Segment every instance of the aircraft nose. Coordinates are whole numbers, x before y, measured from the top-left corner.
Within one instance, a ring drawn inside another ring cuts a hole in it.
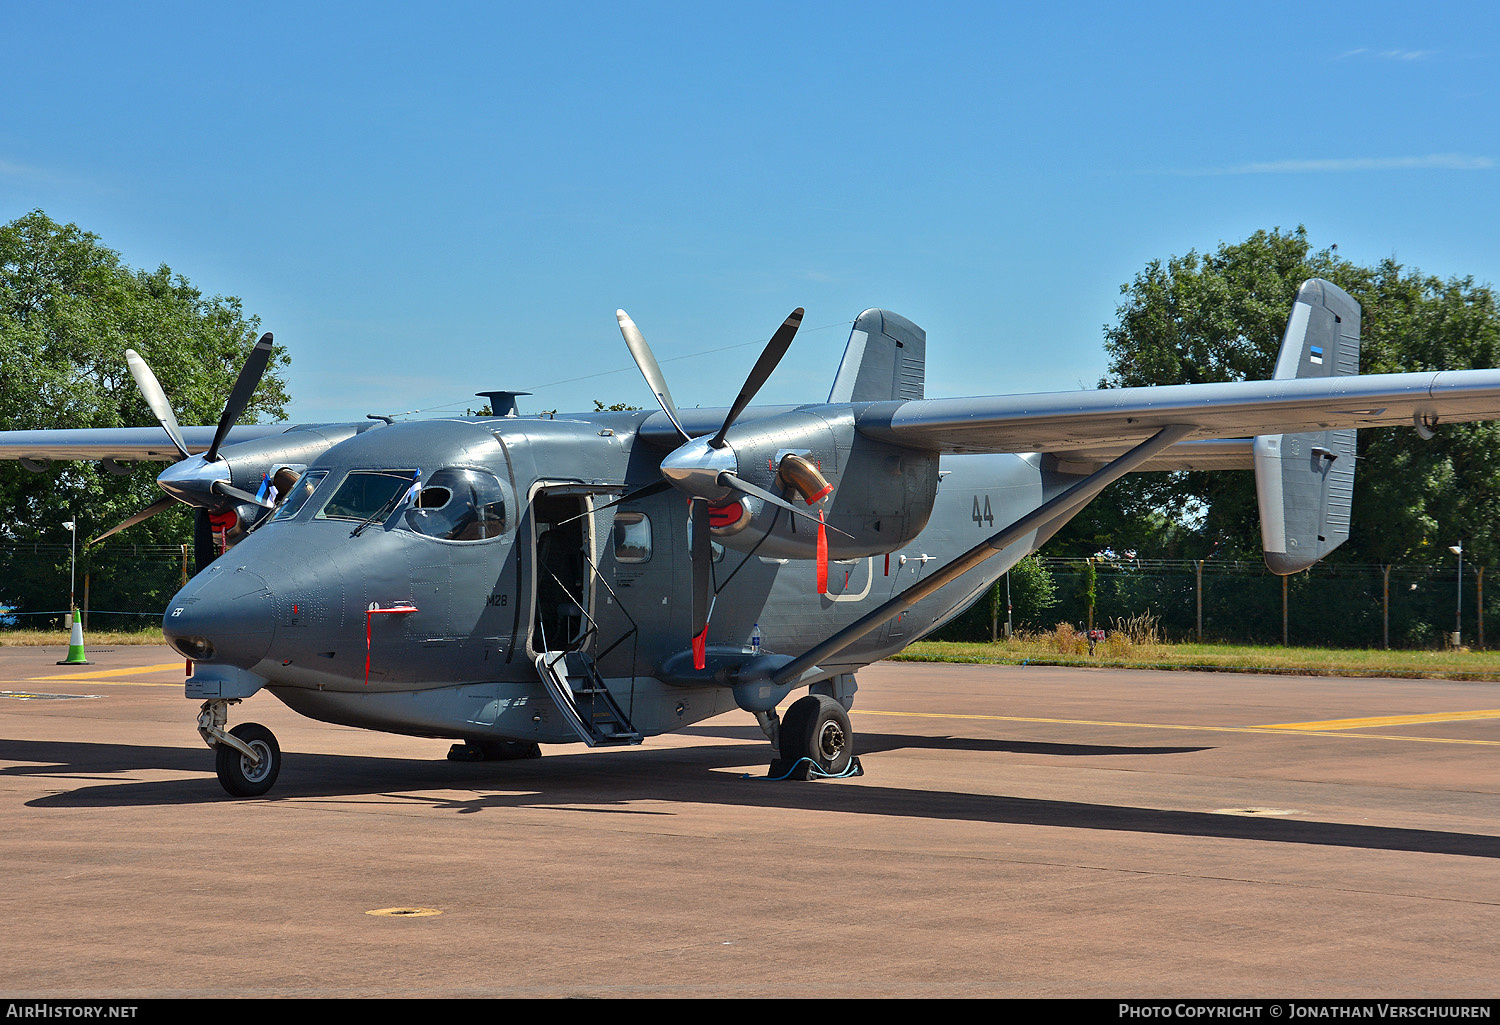
[[[173,598],[163,618],[163,631],[168,642],[182,654],[197,661],[229,664],[248,670],[262,659],[270,647],[274,626],[274,597],[264,577],[244,567],[233,567],[215,563],[194,579]]]

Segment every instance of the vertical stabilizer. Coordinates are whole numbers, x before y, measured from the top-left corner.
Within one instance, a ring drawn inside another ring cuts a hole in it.
[[[925,332],[907,319],[883,310],[871,309],[863,312],[856,320],[828,399],[832,403],[923,399],[925,384]]]
[[[1305,570],[1348,538],[1355,468],[1356,432],[1353,428],[1310,433],[1257,436],[1254,440],[1253,451],[1265,562],[1274,573],[1285,575]],[[1273,379],[1350,376],[1359,373],[1361,307],[1352,297],[1330,282],[1313,278],[1301,285],[1288,322]]]

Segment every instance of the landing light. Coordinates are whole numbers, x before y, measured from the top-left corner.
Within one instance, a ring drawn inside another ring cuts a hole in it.
[[[212,658],[214,654],[214,648],[212,644],[207,638],[194,636],[192,637],[178,637],[172,638],[171,643],[173,647],[188,658],[197,661],[204,661]]]

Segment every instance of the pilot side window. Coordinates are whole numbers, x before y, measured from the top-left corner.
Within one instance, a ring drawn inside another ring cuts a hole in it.
[[[312,470],[305,474],[287,493],[272,517],[272,521],[287,520],[295,517],[320,484],[328,475],[328,470]]]
[[[458,541],[479,540],[502,535],[506,528],[505,494],[497,477],[485,471],[463,468],[447,468],[436,471],[428,482],[422,484],[404,517],[405,524],[416,533],[443,540]]]
[[[651,556],[652,537],[650,520],[645,514],[637,512],[617,512],[614,518],[613,529],[614,552],[615,558],[619,563],[642,563],[648,561]]]

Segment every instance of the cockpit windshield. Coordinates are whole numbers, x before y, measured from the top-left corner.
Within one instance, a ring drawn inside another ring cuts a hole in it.
[[[319,519],[366,521],[394,511],[398,503],[412,486],[416,476],[415,470],[366,470],[350,472],[315,516]]]
[[[418,534],[443,540],[458,541],[480,540],[501,535],[506,529],[505,496],[498,478],[486,471],[464,468],[446,468],[434,472],[430,479],[421,484],[404,516],[404,525]]]

